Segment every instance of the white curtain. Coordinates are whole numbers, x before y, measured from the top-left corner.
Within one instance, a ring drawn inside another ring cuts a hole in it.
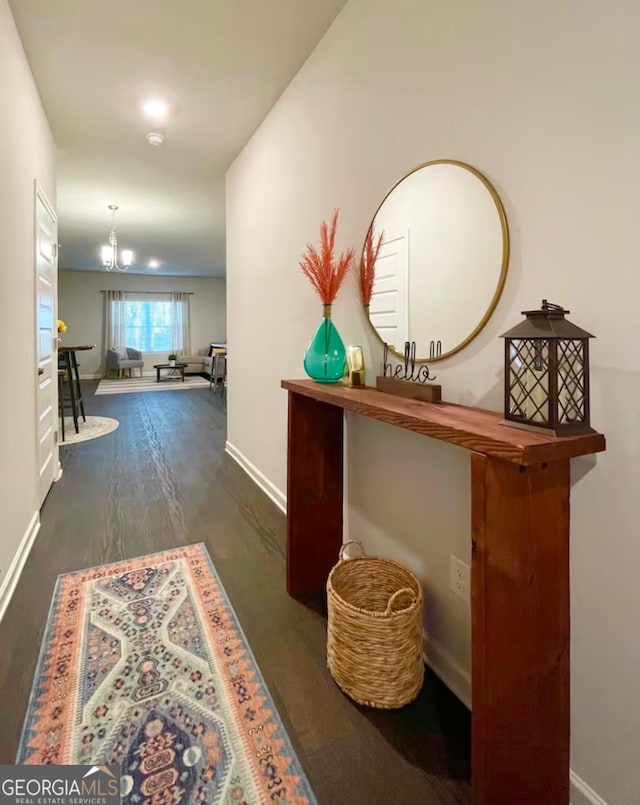
[[[105,293],[105,352],[110,349],[127,346],[125,342],[126,338],[125,295],[125,291],[115,290],[107,290]]]
[[[190,294],[182,292],[171,292],[172,350],[179,355],[191,355],[191,350],[190,333],[191,329],[190,318]]]

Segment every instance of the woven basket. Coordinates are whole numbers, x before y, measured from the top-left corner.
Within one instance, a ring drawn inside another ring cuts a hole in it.
[[[341,690],[357,703],[377,708],[399,708],[415,699],[423,685],[424,669],[422,650],[422,619],[423,595],[420,583],[410,571],[393,560],[365,555],[362,543],[351,540],[341,547],[338,564],[332,569],[327,582],[328,618],[327,660],[330,673]],[[345,559],[344,552],[349,544],[357,544],[363,552],[361,556]]]

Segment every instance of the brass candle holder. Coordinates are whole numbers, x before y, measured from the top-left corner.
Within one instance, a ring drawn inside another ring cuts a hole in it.
[[[366,384],[366,372],[364,360],[363,350],[361,346],[348,346],[347,351],[348,378],[347,381],[349,386],[356,387],[364,387]]]

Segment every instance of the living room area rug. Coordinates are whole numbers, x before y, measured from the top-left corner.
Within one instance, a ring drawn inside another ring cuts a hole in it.
[[[123,803],[160,803],[208,805],[266,803],[273,805],[316,805],[316,801],[244,635],[204,545],[199,544],[59,576],[51,606],[16,763],[119,765]]]
[[[178,375],[169,379],[164,376],[158,383],[155,375],[150,376],[116,379],[101,379],[95,393],[97,395],[167,391],[178,391],[209,387],[210,380],[199,375],[185,375],[183,383]]]

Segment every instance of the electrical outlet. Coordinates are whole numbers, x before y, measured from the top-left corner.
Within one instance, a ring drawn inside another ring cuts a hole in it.
[[[450,588],[452,592],[467,602],[470,602],[470,569],[468,565],[458,558],[451,554],[450,559]]]

